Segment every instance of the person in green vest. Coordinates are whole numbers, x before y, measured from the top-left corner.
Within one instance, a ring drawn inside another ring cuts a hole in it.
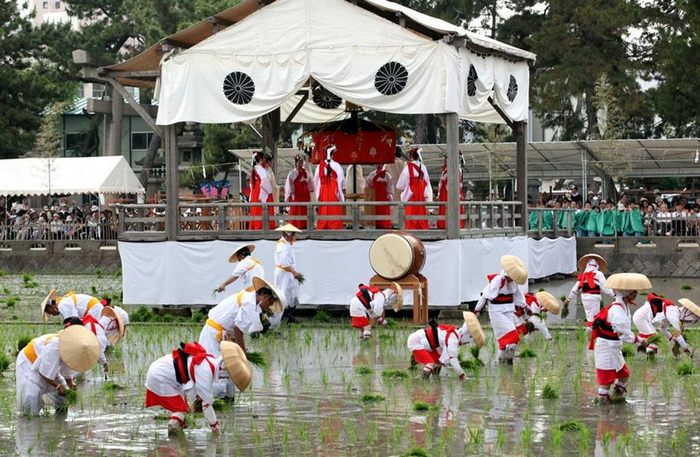
[[[630,227],[633,234],[637,237],[643,236],[645,229],[643,220],[644,216],[640,208],[636,203],[632,203],[629,217],[630,219]]]
[[[617,231],[617,227],[616,212],[612,203],[601,201],[601,207],[604,203],[605,207],[601,212],[597,222],[597,229],[600,236],[615,236]]]
[[[631,227],[630,220],[630,211],[628,206],[623,210],[617,211],[618,216],[618,236],[632,236],[633,234]]]
[[[555,212],[557,226],[559,230],[566,230],[575,228],[574,221],[574,217],[573,213],[569,219],[569,213],[571,213],[571,203],[569,200],[565,200],[561,203],[556,203],[554,208],[559,210]]]
[[[596,206],[591,209],[590,213],[586,222],[586,228],[588,236],[600,236],[600,232],[598,230],[598,221],[601,217],[600,206]]]
[[[574,221],[577,237],[584,237],[589,236],[588,230],[587,226],[588,220],[592,212],[591,209],[591,203],[587,201],[584,205],[583,209],[577,209],[574,217]],[[573,205],[577,205],[577,203],[573,201]]]

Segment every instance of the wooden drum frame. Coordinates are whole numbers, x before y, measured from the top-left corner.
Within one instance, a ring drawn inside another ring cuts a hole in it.
[[[401,232],[393,232],[383,235],[376,239],[372,244],[369,251],[369,257],[370,265],[377,275],[390,280],[398,280],[407,276],[419,274],[424,266],[426,259],[426,252],[423,243],[417,238],[409,233]]]

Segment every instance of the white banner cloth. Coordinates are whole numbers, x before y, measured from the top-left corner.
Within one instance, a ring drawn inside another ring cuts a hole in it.
[[[224,294],[213,296],[212,291],[230,275],[234,266],[226,261],[237,242],[217,241],[204,242],[118,243],[122,263],[124,303],[153,305],[176,304],[188,305],[215,304],[227,294],[237,292],[240,287],[235,283],[229,286]],[[546,270],[548,274],[573,272],[576,267],[575,241],[561,239],[548,243],[533,242],[525,237],[451,240],[425,243],[427,260],[422,273],[429,279],[429,297],[431,305],[456,306],[461,302],[477,300],[486,282],[486,274],[500,271],[500,256],[506,254],[513,254],[520,257],[533,268],[532,258],[541,269],[534,268],[536,277]],[[374,274],[369,264],[369,251],[372,241],[361,240],[343,241],[302,240],[294,244],[297,267],[307,278],[300,291],[300,303],[313,305],[348,304],[360,283],[367,283]],[[275,241],[255,241],[254,257],[265,266],[267,280],[273,279]],[[411,304],[410,294],[406,294],[406,303]]]
[[[569,274],[577,271],[577,262],[576,237],[565,238],[560,237],[555,239],[545,238],[539,240],[528,238],[528,270],[530,279],[537,279],[553,275],[558,273]]]

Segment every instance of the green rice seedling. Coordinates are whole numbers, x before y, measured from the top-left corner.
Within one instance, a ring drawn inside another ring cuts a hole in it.
[[[360,365],[355,367],[354,371],[358,374],[363,375],[372,374],[373,370],[369,367],[365,365]]]
[[[684,428],[679,428],[671,437],[671,449],[675,451],[686,452],[687,436],[687,430]]]
[[[124,390],[125,388],[124,386],[120,385],[113,381],[107,381],[109,382],[105,382],[102,386],[102,389],[106,391],[111,391]]]
[[[314,321],[318,323],[327,323],[331,322],[331,317],[327,311],[322,309],[318,309],[315,314],[313,318]]]
[[[534,433],[532,427],[528,424],[521,432],[521,443],[522,445],[526,450],[529,449],[532,443]]]
[[[380,343],[383,342],[393,342],[395,339],[395,335],[387,333],[383,333],[379,335],[379,339]]]
[[[382,371],[382,377],[387,378],[396,378],[403,379],[408,377],[408,373],[404,370],[396,369],[387,369]]]
[[[98,279],[102,279],[104,276],[104,274],[101,268],[97,267],[95,271],[95,275],[96,275]]]
[[[10,364],[10,360],[8,356],[3,352],[0,352],[0,374],[4,372],[8,368]]]
[[[134,312],[130,314],[129,318],[130,322],[154,322],[157,318],[156,314],[152,310],[152,309],[144,305],[142,305]]]
[[[574,420],[570,420],[562,423],[557,426],[558,429],[565,432],[579,432],[586,427],[582,422]]]
[[[5,295],[9,295],[11,292],[12,291],[8,288],[4,286],[3,285],[2,290],[3,294]]]
[[[685,362],[680,363],[677,368],[677,374],[680,376],[686,376],[691,375],[695,372],[694,368],[693,363],[688,361],[683,361]]]
[[[409,369],[412,370],[416,370],[418,367],[418,363],[416,362],[414,357],[412,353],[410,357],[410,362]]]
[[[406,452],[406,453],[402,454],[402,457],[430,457],[430,455],[425,449],[421,448],[413,448]]]
[[[551,400],[556,399],[559,397],[556,389],[548,383],[543,387],[542,394],[542,398],[545,399]]]
[[[634,356],[636,350],[633,345],[625,344],[622,347],[622,354],[624,358],[628,358]]]
[[[519,357],[522,358],[532,358],[536,357],[536,354],[531,348],[527,347],[520,352]]]
[[[471,346],[470,347],[470,352],[472,356],[479,364],[483,365],[483,363],[479,357],[481,348],[479,346],[473,345]]]
[[[65,398],[66,404],[70,406],[75,405],[78,403],[78,396],[79,398],[78,391],[75,389],[67,389],[66,392]]]
[[[467,438],[467,444],[471,446],[478,446],[484,443],[484,430],[478,427],[468,425],[467,428],[468,437]]]
[[[9,297],[6,301],[6,307],[9,308],[14,308],[20,301],[19,297],[13,296],[14,297]]]
[[[366,404],[378,402],[386,400],[385,399],[385,397],[379,394],[363,394],[361,398],[361,402]]]
[[[591,433],[589,428],[584,425],[583,426],[579,433],[579,448],[581,455],[586,454],[590,446],[590,437]]]
[[[18,339],[17,346],[17,353],[22,350],[22,349],[28,345],[32,338],[27,336],[23,336]]]
[[[551,446],[553,449],[557,449],[560,447],[562,438],[563,436],[563,432],[562,430],[558,428],[554,428],[553,430],[552,428]]]
[[[420,401],[414,401],[413,406],[413,410],[416,411],[428,411],[435,408],[434,406],[426,402]]]
[[[496,438],[495,442],[496,446],[498,449],[502,449],[505,443],[505,431],[503,426],[498,426],[496,432]]]
[[[692,286],[691,286],[688,284],[683,284],[682,286],[681,284],[680,290],[687,291],[692,290]]]
[[[246,353],[246,357],[251,364],[260,368],[266,368],[268,365],[265,355],[259,352],[250,351]]]
[[[0,269],[0,277],[2,277],[6,275],[7,274],[4,270]]]

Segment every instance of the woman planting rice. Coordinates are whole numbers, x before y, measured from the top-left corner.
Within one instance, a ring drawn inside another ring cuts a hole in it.
[[[352,327],[358,329],[360,338],[364,340],[370,338],[372,326],[375,322],[380,325],[387,325],[384,315],[384,309],[385,305],[392,306],[396,312],[401,309],[403,305],[403,300],[402,289],[399,284],[394,282],[391,287],[383,290],[377,287],[359,284],[359,290],[350,302],[350,312]]]
[[[72,371],[83,372],[91,370],[97,362],[99,355],[99,344],[95,336],[83,326],[79,318],[69,318],[67,323],[68,327],[57,334],[47,334],[33,339],[18,353],[16,364],[17,410],[24,415],[38,415],[44,405],[45,398],[49,399],[58,412],[67,409],[65,398],[67,390],[75,387],[72,378]]]
[[[85,294],[77,294],[73,292],[68,292],[63,297],[57,298],[56,289],[52,289],[40,305],[42,316],[45,323],[48,319],[48,315],[56,316],[60,315],[63,320],[72,317],[77,317],[81,319],[89,314],[97,320],[102,317],[103,304],[98,298]]]
[[[630,306],[636,305],[634,301],[639,290],[650,289],[651,284],[647,277],[641,274],[631,273],[614,274],[606,281],[606,286],[612,289],[615,295],[615,300],[596,314],[593,323],[589,349],[594,350],[594,355],[598,387],[598,401],[605,404],[611,400],[611,386],[613,386],[612,399],[624,399],[626,392],[626,386],[630,373],[622,353],[622,346],[623,342],[645,347],[649,344],[646,339],[640,338],[632,333],[631,326]]]
[[[589,333],[593,322],[594,316],[599,312],[602,299],[601,292],[612,297],[613,294],[611,290],[605,286],[605,278],[603,271],[607,271],[607,261],[602,257],[595,254],[586,254],[578,260],[578,268],[582,271],[564,303],[563,317],[568,316],[568,305],[580,290],[581,292],[581,299],[584,309],[586,317],[586,328]]]
[[[554,314],[558,314],[560,310],[560,306],[558,300],[552,295],[546,292],[542,291],[535,294],[525,293],[526,308],[515,307],[516,327],[523,337],[535,330],[540,331],[546,340],[551,340],[552,337],[545,321],[545,313],[550,312]]]
[[[639,332],[639,337],[647,339],[656,334],[658,330],[670,341],[674,344],[673,349],[674,355],[678,355],[681,349],[692,358],[693,350],[687,343],[682,335],[684,327],[696,323],[700,318],[700,308],[688,299],[679,299],[680,308],[671,301],[650,292],[646,301],[633,315],[633,321]],[[655,354],[658,349],[656,345],[650,344],[646,349],[647,354]]]
[[[460,379],[464,379],[465,375],[458,358],[459,346],[474,342],[479,348],[483,346],[485,342],[483,331],[475,315],[470,312],[463,312],[464,323],[460,328],[450,325],[438,325],[435,321],[431,321],[430,326],[412,333],[408,338],[407,345],[417,363],[424,365],[423,375],[426,379],[432,375],[438,376],[441,367],[449,363],[458,374]]]
[[[512,364],[516,349],[520,339],[520,335],[515,325],[515,307],[525,308],[526,304],[523,292],[519,289],[518,284],[527,284],[527,270],[524,264],[517,256],[506,255],[500,258],[503,269],[500,273],[487,276],[489,282],[483,291],[480,299],[475,308],[477,315],[487,302],[489,303],[488,311],[491,324],[497,341],[499,361]]]
[[[296,270],[296,262],[293,246],[296,240],[296,233],[301,233],[301,231],[290,223],[275,229],[282,232],[282,237],[277,241],[275,251],[275,264],[274,281],[277,288],[284,296],[285,300],[288,319],[293,320],[290,314],[296,307],[298,303],[299,286],[304,277],[300,272]],[[282,314],[271,319],[273,328],[278,326],[281,320]]]
[[[263,266],[259,261],[252,257],[252,253],[255,249],[255,245],[250,244],[237,247],[228,259],[229,263],[236,264],[230,277],[225,280],[214,292],[223,292],[227,286],[241,278],[241,286],[248,291],[253,291],[252,280],[254,276],[264,277],[265,273]]]
[[[168,423],[168,433],[174,433],[185,427],[185,415],[189,411],[188,398],[195,397],[202,402],[202,411],[212,430],[216,433],[221,429],[213,407],[213,384],[218,377],[218,373],[224,366],[238,388],[243,391],[249,385],[252,378],[252,372],[242,349],[234,343],[224,341],[220,345],[219,351],[223,356],[216,357],[210,354],[198,343],[183,343],[171,353],[158,359],[151,364],[147,373],[145,407],[161,406],[171,413]]]

